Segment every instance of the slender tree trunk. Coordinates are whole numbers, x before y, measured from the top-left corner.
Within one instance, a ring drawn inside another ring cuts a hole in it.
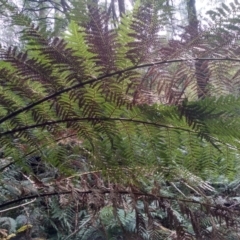
[[[124,13],[125,15],[125,1],[123,0],[118,0],[118,4],[120,15],[121,17]]]
[[[203,98],[207,95],[208,91],[207,89],[207,85],[209,81],[208,67],[208,63],[204,61],[196,61],[195,64],[195,72],[197,84],[198,92],[198,98]],[[197,13],[196,9],[195,0],[187,0],[187,10],[188,14],[189,32],[191,37],[191,41],[193,41],[199,34],[199,22],[197,17]]]
[[[195,31],[196,35],[198,31],[198,24],[197,13],[196,9],[195,0],[187,0],[187,5],[188,17],[188,21],[189,25],[192,29],[191,30]]]
[[[38,19],[38,23],[41,28],[46,30],[47,28],[47,11],[46,6],[47,8],[47,3],[43,2],[40,2],[39,5]]]
[[[89,13],[90,13],[90,21],[88,25],[88,27],[92,28],[96,27],[95,24],[96,26],[95,22],[96,18],[97,20],[99,19],[97,8],[98,10],[98,1],[100,0],[93,0],[89,1],[89,4],[87,5]]]

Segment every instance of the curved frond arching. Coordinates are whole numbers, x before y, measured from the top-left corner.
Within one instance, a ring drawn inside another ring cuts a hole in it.
[[[21,203],[28,204],[27,212],[33,214],[35,201],[40,206],[38,216],[44,213],[44,218],[36,217],[32,220],[36,226],[36,220],[45,221],[45,226],[51,226],[54,233],[60,239],[74,239],[115,238],[122,236],[131,239],[157,239],[171,237],[175,239],[223,237],[227,230],[239,227],[239,213],[237,207],[240,201],[237,196],[238,185],[233,185],[231,194],[226,195],[226,190],[220,190],[213,185],[219,178],[226,183],[239,175],[239,93],[239,50],[236,43],[238,40],[229,25],[200,29],[198,36],[190,37],[190,28],[178,39],[162,43],[159,32],[164,25],[165,19],[157,7],[152,4],[135,7],[132,14],[122,16],[115,28],[109,22],[109,16],[96,7],[85,5],[91,15],[81,26],[72,20],[64,38],[47,38],[38,27],[29,24],[23,32],[24,48],[20,50],[13,48],[0,48],[0,144],[5,156],[0,156],[1,172],[0,184],[1,200],[0,207],[4,208]],[[223,10],[217,9],[213,16],[229,21],[225,12],[232,12],[228,5],[222,5]],[[233,31],[238,34],[237,26]],[[15,172],[7,176],[9,171]]]

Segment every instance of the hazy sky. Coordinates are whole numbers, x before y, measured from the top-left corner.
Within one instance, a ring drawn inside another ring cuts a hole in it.
[[[204,15],[208,10],[213,9],[216,7],[221,6],[219,5],[223,2],[227,4],[233,1],[234,0],[196,0],[196,7],[200,15]],[[131,8],[132,4],[132,0],[125,0],[125,2],[127,6],[127,8]],[[177,5],[181,2],[188,1],[186,0],[172,0],[173,3]]]
[[[216,7],[221,6],[219,5],[223,2],[226,3],[229,3],[233,1],[234,0],[196,0],[196,7],[199,12],[200,10],[202,15],[203,14],[207,11],[211,9],[214,9]]]

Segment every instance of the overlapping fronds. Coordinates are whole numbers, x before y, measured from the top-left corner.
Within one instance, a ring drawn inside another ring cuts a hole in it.
[[[49,206],[57,212],[52,212],[54,220],[64,218],[67,222],[54,228],[73,232],[73,235],[90,237],[108,233],[107,237],[118,237],[111,232],[115,228],[122,234],[128,234],[129,240],[137,235],[145,239],[158,239],[162,236],[170,236],[174,239],[187,239],[193,236],[198,239],[203,236],[216,237],[214,228],[219,229],[223,221],[226,227],[239,227],[239,221],[232,222],[233,216],[238,218],[239,213],[233,208],[228,208],[222,203],[216,204],[215,198],[216,190],[207,181],[215,181],[219,175],[225,180],[234,178],[239,172],[239,139],[239,113],[240,99],[238,95],[239,75],[239,52],[236,36],[211,27],[206,30],[199,30],[199,34],[193,39],[183,34],[181,40],[175,40],[163,43],[160,38],[159,31],[164,23],[162,16],[152,5],[136,8],[132,14],[124,16],[116,29],[110,28],[108,15],[93,7],[89,11],[92,16],[81,26],[72,21],[64,38],[46,38],[37,27],[30,25],[23,31],[24,48],[21,52],[16,48],[1,49],[0,56],[0,141],[3,155],[1,167],[4,176],[0,181],[3,196],[8,190],[13,199],[9,202],[6,196],[1,198],[2,207],[28,199],[45,198],[44,207]],[[21,166],[21,171],[10,178],[15,180],[11,182],[4,174],[16,166]],[[80,209],[85,209],[89,212],[81,217],[74,215]],[[91,226],[99,227],[88,230],[81,225],[95,221]],[[131,227],[127,225],[134,214],[135,222]],[[109,226],[103,218],[115,219]],[[219,239],[226,231],[217,231]],[[72,226],[73,216],[77,219],[74,227]],[[220,40],[226,35],[229,42]],[[98,218],[91,218],[98,212]],[[110,208],[112,215],[107,214]]]

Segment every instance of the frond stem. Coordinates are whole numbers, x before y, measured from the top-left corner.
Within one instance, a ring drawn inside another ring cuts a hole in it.
[[[56,97],[64,93],[68,92],[77,88],[79,88],[89,84],[92,84],[99,81],[113,76],[120,75],[129,71],[157,65],[173,63],[179,62],[192,61],[233,61],[240,62],[240,59],[225,57],[227,58],[202,58],[182,59],[176,59],[160,61],[133,66],[128,68],[111,73],[106,74],[102,76],[96,77],[84,82],[79,83],[67,88],[61,90],[50,95],[46,96],[46,97],[27,106],[15,111],[0,119],[0,124],[6,121],[7,120],[12,118],[18,115],[23,112],[27,111],[40,104]]]
[[[20,128],[16,128],[5,132],[0,133],[0,137],[1,136],[12,134],[30,129],[35,128],[43,127],[53,125],[67,122],[82,121],[114,121],[131,122],[146,125],[150,125],[158,127],[161,127],[169,129],[179,130],[183,131],[196,133],[196,132],[190,129],[172,126],[161,124],[154,122],[149,122],[135,119],[127,118],[108,118],[90,117],[86,117],[82,118],[70,118],[53,121],[48,121],[41,123],[32,125],[28,125]]]

